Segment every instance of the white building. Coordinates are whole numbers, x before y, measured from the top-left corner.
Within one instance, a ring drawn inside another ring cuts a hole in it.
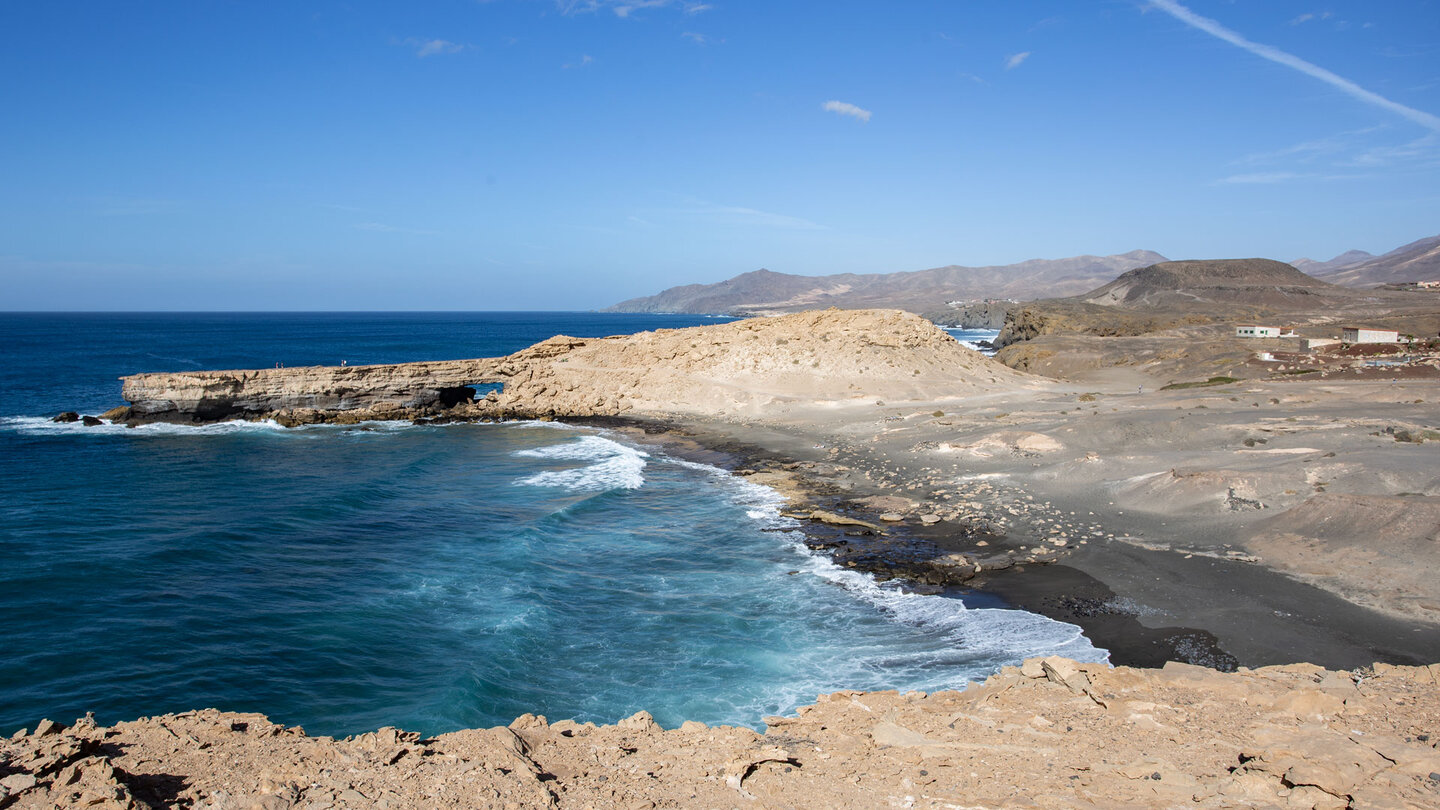
[[[1390,330],[1381,330],[1356,327],[1342,327],[1342,333],[1341,340],[1347,343],[1355,344],[1368,343],[1395,343],[1399,342],[1398,332]]]
[[[1261,337],[1277,337],[1281,336],[1281,328],[1274,326],[1248,325],[1240,325],[1236,327],[1235,336],[1252,338]]]

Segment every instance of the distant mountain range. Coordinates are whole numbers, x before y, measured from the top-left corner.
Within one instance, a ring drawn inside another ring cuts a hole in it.
[[[843,309],[894,308],[917,312],[949,322],[971,319],[977,326],[987,321],[997,326],[1005,310],[976,303],[991,299],[1025,301],[1113,293],[1112,288],[1101,289],[1124,273],[1169,261],[1154,251],[1138,250],[1127,253],[1100,257],[1087,255],[1053,260],[1037,259],[1004,266],[969,267],[954,265],[911,272],[801,276],[758,269],[715,284],[692,284],[670,288],[656,295],[626,300],[603,311],[615,312],[768,315],[835,306]],[[1440,235],[1422,239],[1380,256],[1355,249],[1327,261],[1299,259],[1288,265],[1270,260],[1228,260],[1237,266],[1246,264],[1245,272],[1273,276],[1267,284],[1266,304],[1284,306],[1279,288],[1288,287],[1298,291],[1311,286],[1315,279],[1343,287],[1364,288],[1410,281],[1440,279],[1440,239]],[[1241,299],[1235,303],[1255,305],[1261,301]],[[1207,264],[1207,273],[1220,265]]]
[[[1310,275],[1315,276],[1353,266],[1375,258],[1374,254],[1361,250],[1349,250],[1327,261],[1317,261],[1307,258],[1303,258],[1290,262],[1292,266]]]
[[[1037,259],[1010,265],[979,267],[948,266],[925,270],[879,274],[840,274],[820,276],[801,276],[760,269],[714,284],[692,284],[668,289],[656,295],[628,300],[606,309],[612,312],[653,312],[706,314],[776,314],[834,306],[844,309],[869,308],[895,308],[918,312],[945,308],[946,302],[991,299],[1029,299],[1077,294],[1092,290],[1128,270],[1165,261],[1165,257],[1152,251],[1138,250],[1123,254],[1100,257],[1088,255],[1054,260]]]
[[[1416,241],[1379,256],[1374,256],[1363,251],[1352,250],[1325,262],[1316,262],[1302,258],[1292,263],[1298,269],[1331,283],[1354,287],[1371,287],[1376,285],[1431,280],[1440,280],[1440,234]]]

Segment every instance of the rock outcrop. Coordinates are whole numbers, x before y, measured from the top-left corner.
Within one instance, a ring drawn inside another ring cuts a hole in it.
[[[504,358],[350,367],[322,367],[142,374],[124,378],[123,396],[130,402],[129,411],[111,416],[130,420],[209,421],[237,418],[275,418],[286,424],[442,416],[476,418],[647,415],[754,416],[795,404],[829,403],[837,407],[876,400],[931,400],[1038,385],[1038,381],[974,353],[919,316],[894,310],[825,311],[599,339],[556,337]],[[478,397],[478,385],[497,384],[500,389]]]
[[[644,711],[611,727],[525,715],[504,728],[459,731],[430,738],[389,728],[338,741],[278,725],[261,716],[203,710],[99,727],[86,719],[67,729],[48,722],[0,743],[0,807],[121,809],[146,807],[245,808],[700,807],[967,808],[1432,808],[1440,804],[1440,665],[1410,668],[1380,665],[1351,672],[1333,672],[1306,664],[1225,673],[1179,664],[1143,671],[1046,657],[1003,669],[984,683],[936,694],[838,691],[788,717],[767,718],[766,732],[692,722],[665,731]]]

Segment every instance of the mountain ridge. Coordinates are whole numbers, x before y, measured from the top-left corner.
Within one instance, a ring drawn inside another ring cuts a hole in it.
[[[1370,287],[1380,285],[1440,279],[1440,234],[1414,241],[1382,255],[1373,257],[1356,263],[1330,267],[1314,275],[1330,283],[1353,287]],[[1325,264],[1330,264],[1359,251],[1352,251]]]
[[[952,265],[915,271],[861,274],[850,273],[808,276],[779,273],[762,268],[717,283],[679,285],[654,295],[625,300],[601,311],[611,312],[666,312],[696,314],[775,314],[835,306],[841,308],[896,308],[917,312],[940,308],[952,300],[1025,299],[1046,295],[1082,293],[1108,281],[1124,271],[1165,261],[1165,257],[1150,250],[1138,250],[1107,256],[1084,255],[1059,259],[1033,259],[1009,265],[973,267]]]

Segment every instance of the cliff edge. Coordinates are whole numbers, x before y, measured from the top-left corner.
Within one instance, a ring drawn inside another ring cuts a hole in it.
[[[1298,664],[1225,674],[1180,663],[1145,671],[1050,658],[1029,660],[959,692],[835,692],[787,717],[767,718],[766,732],[691,722],[665,731],[644,711],[609,727],[524,715],[508,727],[459,731],[430,738],[389,728],[341,740],[310,736],[255,715],[208,710],[146,718],[105,728],[85,719],[66,729],[48,721],[0,743],[0,807],[129,810],[142,807],[245,808],[678,808],[685,807],[976,808],[1432,808],[1440,804],[1439,665],[1411,668],[1382,665],[1344,673]]]

